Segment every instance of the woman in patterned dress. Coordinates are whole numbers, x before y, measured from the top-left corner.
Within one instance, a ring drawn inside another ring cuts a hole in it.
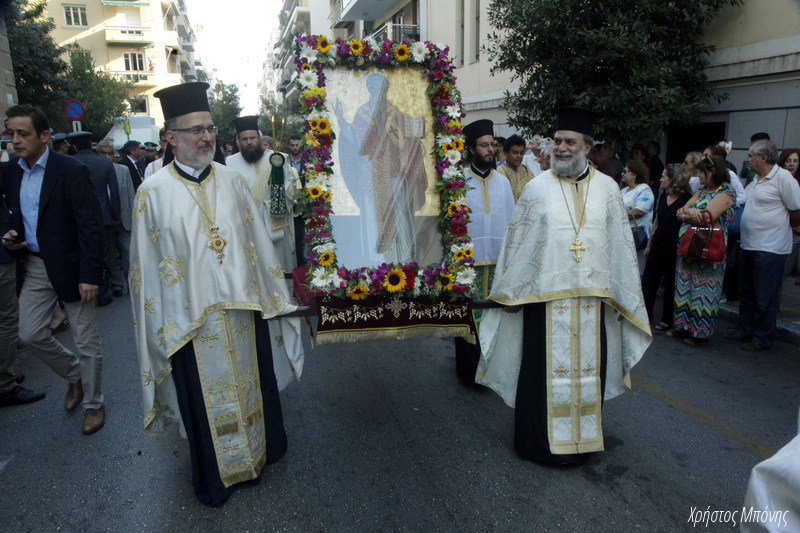
[[[686,345],[697,346],[707,344],[713,333],[715,320],[717,315],[725,270],[725,259],[718,262],[689,259],[678,256],[676,268],[674,328],[666,334],[674,338],[683,338]],[[733,215],[736,194],[730,183],[730,179],[725,160],[717,156],[703,158],[697,165],[702,186],[677,213],[677,218],[683,222],[679,234],[680,239],[692,223],[697,224],[703,222],[702,210],[710,213],[713,221],[718,222],[727,239],[727,226]]]

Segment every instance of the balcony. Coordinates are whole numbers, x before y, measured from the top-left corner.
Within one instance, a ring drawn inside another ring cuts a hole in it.
[[[333,27],[341,28],[345,27],[358,20],[373,21],[377,19],[391,7],[391,3],[380,0],[338,0],[331,12],[329,19]],[[396,10],[403,6],[397,6],[397,2],[395,2]]]
[[[153,87],[157,86],[155,72],[151,71],[110,71],[111,74],[123,81],[133,82],[135,87]]]
[[[179,40],[177,31],[164,31],[163,34],[164,38],[163,45],[168,46],[177,47],[179,43]]]
[[[147,27],[111,26],[105,26],[105,41],[112,46],[132,46],[153,44],[154,42],[151,29]]]
[[[419,25],[399,24],[386,24],[373,33],[373,37],[376,42],[380,43],[388,39],[394,42],[398,42],[408,38],[411,41],[418,41],[420,37],[420,29]]]
[[[181,48],[185,51],[188,52],[193,52],[195,51],[195,47],[194,40],[190,38],[191,39],[180,39],[179,43]]]

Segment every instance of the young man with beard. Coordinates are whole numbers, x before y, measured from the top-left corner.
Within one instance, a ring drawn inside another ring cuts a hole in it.
[[[293,310],[288,289],[280,271],[280,263],[242,175],[214,161],[216,127],[212,121],[207,96],[208,83],[187,83],[157,91],[166,120],[166,137],[176,158],[142,184],[135,195],[131,252],[130,287],[144,404],[144,424],[147,432],[160,432],[180,415],[189,442],[195,494],[205,504],[220,505],[231,495],[237,484],[257,479],[263,467],[280,459],[288,448],[278,390],[302,374],[302,357],[292,361],[272,354],[266,320]]]
[[[240,152],[232,155],[226,159],[226,165],[244,176],[254,199],[259,206],[259,212],[266,225],[284,271],[291,272],[295,264],[293,229],[293,208],[297,177],[296,173],[283,155],[277,153],[275,159],[283,160],[282,164],[273,170],[271,157],[275,152],[264,148],[256,116],[243,116],[232,121],[237,130],[236,141]],[[284,197],[282,204],[274,201],[273,192]],[[278,188],[278,181],[282,182],[283,186]]]
[[[515,450],[521,458],[552,464],[573,464],[585,462],[588,452],[603,451],[601,404],[629,388],[629,371],[652,341],[639,280],[636,254],[619,188],[612,178],[596,171],[586,163],[593,144],[592,133],[593,112],[578,108],[560,108],[556,115],[556,128],[551,170],[538,175],[524,190],[508,225],[489,298],[505,306],[501,309],[490,309],[484,315],[480,332],[482,355],[476,381],[494,389],[510,407],[515,407]]]
[[[473,255],[479,291],[477,298],[484,299],[488,296],[504,233],[514,207],[514,198],[511,186],[507,178],[495,170],[493,123],[487,119],[482,119],[465,126],[463,130],[466,137],[469,154],[469,168],[466,173],[466,183],[469,188],[466,196],[470,212],[469,232],[473,242]],[[472,344],[462,338],[455,338],[455,345],[457,377],[464,385],[474,385],[477,366],[480,356],[480,345]],[[481,324],[481,310],[473,310],[473,317],[478,328]]]
[[[288,143],[290,155],[288,162],[297,173],[299,180],[299,189],[305,189],[305,173],[307,161],[300,147],[301,137],[295,134],[289,137]],[[295,215],[294,220],[295,251],[296,255],[296,262],[298,266],[302,266],[306,265],[304,239],[305,231],[304,219],[300,216]]]

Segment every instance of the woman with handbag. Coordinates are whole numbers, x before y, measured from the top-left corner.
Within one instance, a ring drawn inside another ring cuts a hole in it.
[[[706,345],[713,333],[715,320],[719,309],[719,302],[725,270],[725,250],[728,224],[733,216],[736,194],[730,183],[730,179],[725,160],[717,156],[703,158],[697,165],[702,186],[675,216],[683,223],[679,232],[680,241],[676,267],[674,326],[666,335],[675,338],[683,338],[685,343],[692,346]]]
[[[661,316],[661,322],[653,327],[658,331],[666,331],[672,328],[673,318],[673,305],[678,235],[682,223],[676,217],[678,209],[682,208],[693,195],[689,184],[690,174],[681,164],[668,164],[660,180],[662,190],[667,193],[660,196],[650,238],[644,253],[646,262],[642,282],[642,287],[646,309],[651,323],[653,319],[653,310],[659,286],[664,286],[663,306]]]
[[[622,177],[622,181],[626,185],[621,192],[636,247],[641,276],[644,269],[644,251],[648,242],[652,225],[652,215],[654,203],[654,197],[651,189],[648,184],[649,170],[643,162],[632,158],[626,165]]]

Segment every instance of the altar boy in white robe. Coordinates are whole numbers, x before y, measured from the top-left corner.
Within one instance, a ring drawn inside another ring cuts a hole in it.
[[[511,185],[507,178],[495,169],[493,123],[486,118],[471,123],[462,129],[466,137],[470,166],[466,173],[466,184],[470,188],[467,193],[467,201],[470,211],[469,233],[472,240],[479,299],[484,299],[488,296],[503,237],[515,203]],[[480,346],[469,342],[462,338],[455,338],[455,350],[457,378],[466,386],[475,386],[475,377],[480,354]],[[472,315],[480,332],[482,311],[474,310]]]
[[[204,504],[221,505],[231,494],[238,483],[257,479],[265,464],[274,463],[285,454],[287,442],[278,390],[301,375],[303,359],[273,358],[266,319],[294,311],[283,275],[275,277],[270,272],[282,268],[243,176],[214,162],[216,128],[209,111],[206,83],[188,83],[157,91],[166,120],[166,136],[176,158],[140,185],[134,199],[130,277],[130,288],[143,394],[145,430],[156,434],[172,421],[179,418],[189,440],[195,494]]]
[[[612,398],[630,388],[629,373],[652,341],[642,295],[635,251],[619,189],[612,178],[594,170],[586,161],[592,146],[593,112],[578,108],[562,108],[556,111],[556,129],[552,168],[526,185],[509,223],[502,246],[489,298],[505,306],[485,312],[480,331],[482,355],[475,381],[493,388],[510,407],[515,407],[515,450],[521,458],[552,464],[572,464],[585,462],[588,453],[604,450],[601,412],[603,399]]]

